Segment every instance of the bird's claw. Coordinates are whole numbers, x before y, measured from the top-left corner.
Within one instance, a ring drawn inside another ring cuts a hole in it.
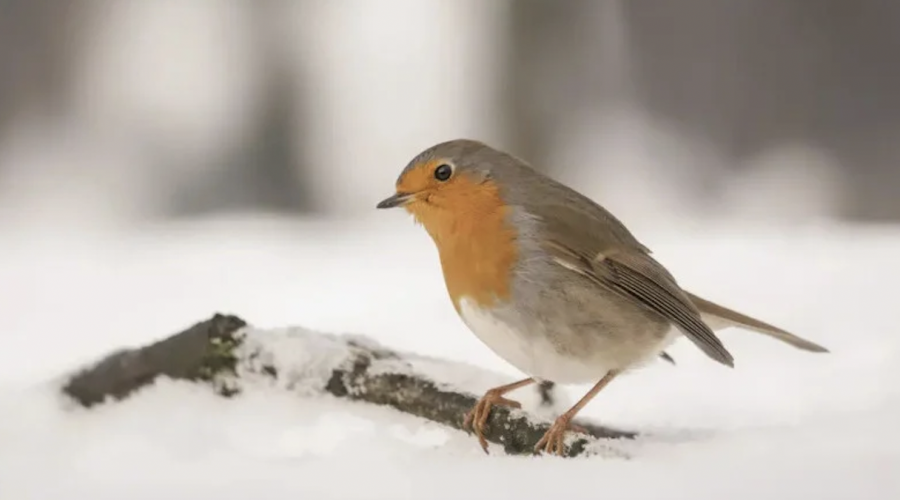
[[[552,454],[556,454],[564,457],[565,447],[564,439],[567,431],[573,431],[587,434],[586,429],[579,425],[571,423],[571,418],[566,415],[560,415],[554,422],[534,447],[534,452],[539,453],[543,451]]]
[[[499,391],[489,390],[485,394],[466,415],[463,422],[463,429],[475,433],[484,452],[488,453],[488,445],[484,433],[485,427],[492,408],[496,405],[517,409],[521,408],[521,403],[503,397]]]

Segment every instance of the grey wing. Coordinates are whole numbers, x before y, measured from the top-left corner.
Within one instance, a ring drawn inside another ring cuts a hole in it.
[[[615,292],[659,314],[674,324],[696,345],[711,358],[730,367],[734,367],[734,359],[708,325],[704,323],[697,308],[684,293],[670,274],[648,254],[635,249],[614,251],[607,255],[599,253],[592,258],[558,241],[549,241],[547,246],[557,263],[590,279],[599,285]]]
[[[728,366],[734,367],[733,357],[712,330],[701,318],[700,312],[680,288],[668,272],[648,254],[617,254],[604,260],[594,267],[600,269],[596,274],[609,286],[630,296],[656,312],[661,314],[680,328],[684,334],[706,354],[713,359]]]

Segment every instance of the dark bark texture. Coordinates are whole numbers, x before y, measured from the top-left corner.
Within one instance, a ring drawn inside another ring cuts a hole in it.
[[[160,377],[194,381],[211,385],[222,396],[231,397],[240,393],[244,377],[257,377],[276,380],[285,372],[305,373],[303,368],[259,360],[273,358],[265,343],[253,342],[256,332],[237,316],[218,314],[170,337],[144,347],[117,351],[72,375],[63,386],[63,392],[84,407],[123,399]],[[322,339],[296,345],[300,348],[326,344],[332,353],[321,353],[335,359],[329,376],[291,382],[311,386],[313,391],[362,402],[386,406],[457,429],[462,429],[464,415],[475,405],[478,396],[410,368],[418,356],[390,350],[360,336],[334,336],[304,331],[303,336],[321,335]],[[485,437],[489,442],[501,445],[508,455],[531,454],[533,447],[549,427],[549,423],[520,410],[495,407],[491,413]],[[633,439],[636,434],[583,421],[578,421],[591,435],[578,434],[567,449],[568,456],[592,454],[605,439]],[[552,386],[537,386],[545,403],[551,399]],[[267,332],[271,336],[282,332]]]

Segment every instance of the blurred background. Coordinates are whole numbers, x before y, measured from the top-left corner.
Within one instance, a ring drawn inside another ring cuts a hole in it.
[[[677,3],[648,0],[547,1],[533,0],[233,1],[205,0],[73,0],[62,5],[44,0],[5,0],[0,3],[0,224],[8,228],[126,227],[138,223],[248,210],[311,217],[363,214],[391,189],[397,173],[412,156],[431,144],[456,137],[478,138],[530,160],[535,166],[582,189],[633,224],[665,214],[690,219],[712,213],[746,219],[802,222],[818,218],[880,223],[900,219],[900,65],[900,3],[883,0],[683,0]]]

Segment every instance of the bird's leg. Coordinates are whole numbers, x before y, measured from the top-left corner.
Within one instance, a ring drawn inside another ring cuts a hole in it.
[[[563,457],[564,451],[564,438],[567,430],[584,430],[570,422],[578,413],[585,406],[607,385],[619,374],[615,371],[610,371],[598,382],[574,405],[567,411],[558,417],[550,428],[538,442],[534,448],[535,452],[544,451],[557,454]]]
[[[508,384],[490,389],[482,396],[471,410],[466,414],[463,424],[463,428],[469,430],[473,430],[478,438],[483,450],[487,453],[487,442],[483,435],[486,422],[491,410],[494,405],[499,405],[514,408],[521,408],[521,403],[502,397],[507,393],[535,382],[533,378],[527,378]]]

